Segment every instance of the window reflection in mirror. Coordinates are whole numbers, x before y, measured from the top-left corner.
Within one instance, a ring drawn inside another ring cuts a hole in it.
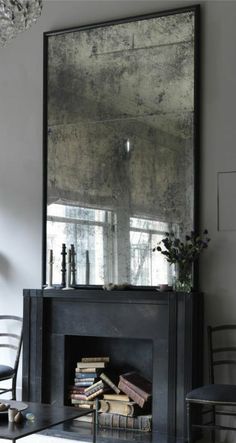
[[[121,232],[117,224],[117,218],[115,212],[61,204],[51,204],[48,208],[47,226],[48,238],[48,248],[53,250],[54,258],[54,282],[59,285],[61,281],[61,252],[63,242],[69,248],[73,243],[76,253],[76,279],[79,284],[102,285],[111,282],[118,282],[117,268],[123,267],[123,262],[119,267],[119,258],[116,245],[119,241],[116,234]],[[123,276],[122,281],[129,282],[133,285],[148,286],[157,286],[164,283],[171,283],[171,274],[169,265],[162,254],[153,253],[152,249],[160,242],[166,233],[177,228],[172,225],[162,222],[134,217],[130,217],[128,229],[130,241],[126,246],[127,257],[122,256],[122,260],[126,259],[127,263],[126,269],[127,274]]]

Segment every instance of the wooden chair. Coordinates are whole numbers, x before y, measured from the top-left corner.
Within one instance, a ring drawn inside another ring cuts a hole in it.
[[[0,348],[4,348],[9,351],[9,354],[14,354],[12,357],[13,364],[10,366],[1,363],[2,357],[0,360],[0,382],[11,379],[12,380],[10,388],[5,388],[0,386],[0,394],[4,394],[8,392],[12,392],[12,399],[15,400],[16,398],[16,383],[19,361],[20,354],[22,345],[22,330],[23,322],[22,318],[17,316],[7,315],[0,315]],[[13,332],[6,331],[6,326],[8,323],[9,320],[9,328],[12,328]]]
[[[236,384],[215,384],[216,367],[218,373],[220,368],[226,368],[226,366],[236,366],[236,358],[232,358],[236,351],[236,337],[234,337],[234,344],[231,344],[232,338],[230,340],[230,344],[225,344],[225,341],[229,342],[229,335],[234,331],[236,336],[236,325],[222,325],[220,326],[207,328],[209,357],[209,374],[210,384],[197,388],[188,393],[186,397],[187,413],[187,423],[188,443],[195,442],[196,428],[211,430],[212,442],[215,442],[215,430],[236,430],[236,427],[229,426],[225,426],[216,423],[216,419],[218,415],[225,416],[236,416],[236,410],[226,410],[225,406],[232,407],[236,406]],[[197,406],[207,407],[203,412],[202,418],[208,416],[205,414],[211,413],[211,420],[204,423],[204,419],[200,424],[193,423],[196,416],[196,410]],[[215,340],[216,334],[219,341],[220,339],[220,346],[215,346]],[[223,333],[225,335],[220,337]]]

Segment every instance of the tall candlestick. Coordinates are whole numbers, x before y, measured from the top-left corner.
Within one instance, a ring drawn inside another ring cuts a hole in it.
[[[48,272],[48,282],[47,289],[53,288],[53,251],[51,248],[49,251]]]
[[[67,258],[67,262],[66,279],[66,284],[64,288],[63,288],[64,290],[73,289],[71,286],[71,249],[69,249],[68,252]]]
[[[71,279],[72,277],[71,285],[74,286],[76,285],[76,254],[74,246],[74,244],[71,244]]]
[[[69,249],[68,254],[67,266],[66,283],[66,287],[69,288],[70,288],[71,284],[71,249]]]
[[[86,273],[85,277],[86,285],[89,285],[90,281],[90,267],[89,256],[89,252],[90,251],[86,250]]]
[[[66,246],[64,242],[62,245],[62,253],[61,251],[62,258],[61,267],[62,281],[61,283],[62,287],[65,287],[66,283],[66,257],[67,253],[66,250]]]

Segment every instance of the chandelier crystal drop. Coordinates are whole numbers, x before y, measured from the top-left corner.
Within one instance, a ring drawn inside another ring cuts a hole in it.
[[[15,37],[19,33],[31,27],[32,24],[35,23],[38,18],[41,14],[42,6],[42,0],[0,0],[0,45],[3,46],[5,45],[7,41]]]

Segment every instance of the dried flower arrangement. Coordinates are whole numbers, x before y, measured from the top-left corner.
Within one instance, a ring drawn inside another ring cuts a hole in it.
[[[181,242],[180,238],[176,237],[175,232],[165,233],[166,237],[154,248],[153,247],[153,251],[157,251],[162,253],[166,258],[169,263],[178,265],[178,276],[176,276],[176,280],[179,280],[176,283],[176,289],[188,290],[191,290],[192,278],[192,266],[193,262],[197,259],[202,251],[207,248],[210,240],[208,236],[208,232],[205,228],[201,237],[193,231],[188,235],[185,236],[185,240]],[[162,243],[163,247],[159,245]]]

